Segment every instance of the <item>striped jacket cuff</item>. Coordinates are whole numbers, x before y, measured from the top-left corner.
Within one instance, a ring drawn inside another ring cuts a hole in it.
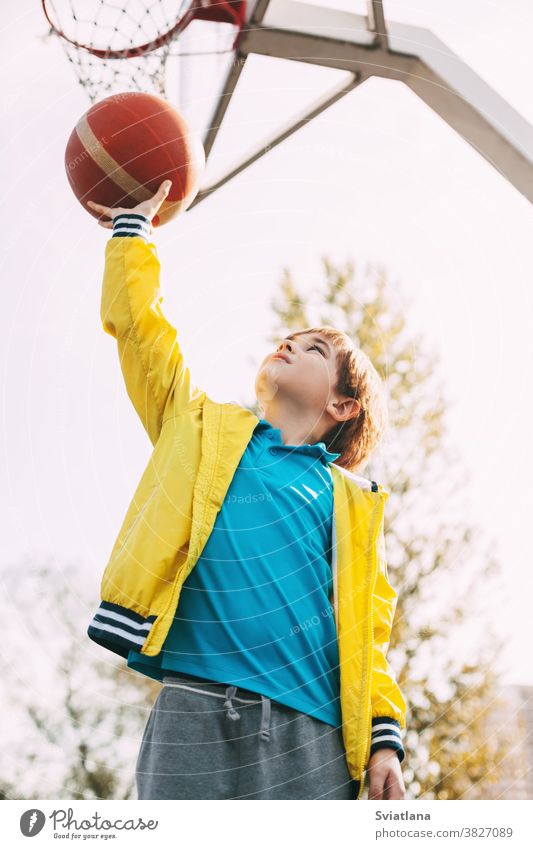
[[[370,756],[380,749],[389,748],[394,750],[398,756],[400,763],[404,760],[405,754],[402,743],[400,725],[398,721],[390,717],[374,717],[372,720],[372,731]]]
[[[141,651],[151,631],[156,615],[144,616],[130,609],[118,604],[102,600],[87,630],[88,636],[95,642],[108,649],[128,659],[129,650]]]
[[[131,213],[127,214],[123,213],[113,217],[113,232],[112,237],[133,237],[137,236],[143,238],[144,241],[148,242],[150,237],[151,229],[151,222],[146,216],[136,213]]]

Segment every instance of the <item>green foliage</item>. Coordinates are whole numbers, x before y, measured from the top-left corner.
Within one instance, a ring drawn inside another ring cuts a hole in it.
[[[96,600],[83,600],[83,577],[76,567],[61,570],[47,566],[7,570],[3,574],[7,596],[26,627],[25,640],[20,640],[20,628],[8,632],[18,636],[18,646],[7,653],[14,662],[4,670],[4,683],[9,693],[11,727],[10,740],[3,743],[3,761],[0,770],[5,780],[0,790],[7,798],[84,800],[89,799],[136,799],[135,762],[150,708],[160,687],[158,683],[128,669],[120,658],[102,657],[102,650],[88,639],[86,630],[90,617],[98,607]],[[24,685],[17,679],[21,668],[24,672]]]
[[[367,266],[361,274],[351,261],[337,267],[327,257],[322,259],[323,280],[303,294],[286,268],[283,272],[279,296],[271,302],[275,327],[268,341],[276,342],[288,331],[324,323],[344,330],[369,357],[385,382],[390,418],[389,432],[363,473],[379,481],[391,492],[386,511],[386,544],[390,578],[399,594],[389,658],[408,703],[404,772],[408,797],[430,799],[491,798],[499,793],[507,775],[511,783],[516,767],[511,748],[516,742],[512,723],[506,722],[505,731],[490,727],[491,707],[497,700],[499,681],[495,661],[501,648],[486,607],[487,594],[498,592],[499,567],[480,529],[467,522],[468,478],[460,457],[451,445],[445,421],[449,403],[438,373],[438,356],[426,350],[423,337],[409,330],[409,304],[402,300],[381,266]]]

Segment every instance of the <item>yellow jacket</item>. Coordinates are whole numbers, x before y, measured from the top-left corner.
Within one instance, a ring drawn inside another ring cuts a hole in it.
[[[152,657],[160,652],[176,611],[182,585],[196,563],[209,536],[236,469],[259,419],[253,413],[237,404],[214,402],[192,382],[177,339],[177,332],[161,312],[160,266],[155,245],[138,237],[108,239],[101,305],[103,329],[117,340],[120,363],[129,396],[152,443],[154,450],[138,485],[115,542],[101,581],[101,603],[89,626],[88,635],[99,644],[127,658],[130,648]],[[381,486],[331,463],[334,499],[334,512],[332,540],[333,604],[340,661],[340,698],[347,763],[351,776],[360,783],[360,796],[370,749],[372,717],[394,718],[404,729],[406,705],[386,658],[397,595],[388,580],[384,542],[384,509],[389,493]]]

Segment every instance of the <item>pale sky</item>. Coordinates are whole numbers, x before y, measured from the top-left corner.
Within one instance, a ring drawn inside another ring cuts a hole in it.
[[[270,299],[277,291],[283,265],[292,269],[300,286],[317,284],[322,254],[336,261],[381,262],[409,304],[408,325],[438,351],[451,405],[447,421],[468,475],[469,518],[481,524],[503,563],[508,599],[494,609],[509,637],[508,682],[533,683],[529,644],[532,531],[529,486],[533,471],[531,381],[533,357],[531,270],[533,263],[532,206],[483,159],[401,84],[372,79],[188,214],[154,232],[162,265],[165,314],[177,327],[195,381],[217,400],[251,403],[256,366],[270,348],[264,340],[271,327]],[[2,567],[26,557],[41,557],[65,569],[69,561],[82,561],[90,589],[97,594],[101,575],[151,448],[123,387],[114,340],[100,327],[99,306],[106,234],[83,210],[69,190],[62,163],[67,139],[78,118],[90,105],[56,41],[42,39],[47,30],[37,1],[3,4],[2,106],[3,308],[0,314],[2,378]],[[412,3],[387,2],[388,17],[429,27],[533,123],[531,92],[533,9],[526,1],[426,0]],[[232,161],[238,146],[271,134],[279,123],[330,85],[325,73],[296,63],[290,73],[266,59],[252,66],[247,92],[232,114],[233,128],[218,153],[222,161]]]

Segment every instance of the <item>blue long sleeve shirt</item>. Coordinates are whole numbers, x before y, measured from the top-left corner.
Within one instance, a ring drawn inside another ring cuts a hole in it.
[[[330,598],[332,590],[331,553],[333,487],[328,463],[340,455],[327,451],[324,442],[294,446],[283,444],[280,431],[261,418],[237,468],[211,534],[196,565],[184,583],[174,620],[159,656],[149,658],[131,650],[128,665],[157,679],[171,670],[215,679],[249,689],[336,726],[341,724],[339,662],[336,631]]]

